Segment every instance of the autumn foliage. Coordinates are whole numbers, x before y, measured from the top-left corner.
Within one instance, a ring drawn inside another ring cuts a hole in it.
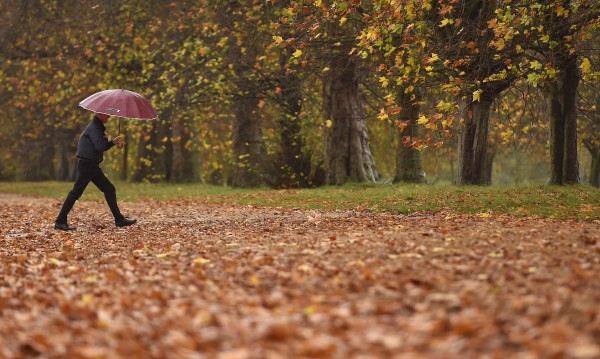
[[[558,184],[578,182],[581,171],[594,184],[598,174],[597,100],[594,96],[598,81],[598,50],[593,47],[599,24],[599,5],[589,0],[531,2],[514,0],[492,2],[448,0],[336,1],[215,1],[195,0],[109,3],[89,1],[7,1],[1,1],[0,52],[0,140],[8,145],[1,148],[0,178],[22,180],[73,179],[75,169],[72,152],[79,131],[90,115],[75,107],[80,100],[102,89],[125,87],[147,96],[159,111],[159,120],[148,123],[126,121],[109,129],[126,137],[129,146],[108,158],[108,163],[122,180],[183,182],[202,181],[236,186],[309,187],[329,183],[388,181],[404,177],[423,182],[423,172],[435,172],[430,176],[472,185],[492,183],[492,165],[501,154],[522,153],[549,168],[550,182]],[[515,149],[506,146],[506,138],[529,141],[531,147]],[[420,157],[439,162],[444,165],[420,169]],[[536,108],[526,123],[520,122],[523,107]],[[586,169],[578,168],[579,149],[586,149]],[[402,147],[416,149],[403,161]]]

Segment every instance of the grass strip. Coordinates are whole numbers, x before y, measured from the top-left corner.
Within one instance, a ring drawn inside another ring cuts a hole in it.
[[[276,190],[263,188],[257,189],[240,189],[195,183],[176,184],[115,182],[120,201],[171,200],[188,200],[212,203],[234,203],[232,204],[331,210],[356,210],[376,213],[385,212],[398,214],[447,211],[459,214],[510,214],[518,217],[533,216],[566,220],[592,221],[600,219],[600,189],[585,185],[557,186],[444,186],[397,184],[389,185],[348,184],[343,186],[328,186],[311,189]],[[58,199],[63,200],[72,186],[71,182],[0,182],[0,193],[9,193]],[[91,184],[80,200],[103,200],[103,195]]]

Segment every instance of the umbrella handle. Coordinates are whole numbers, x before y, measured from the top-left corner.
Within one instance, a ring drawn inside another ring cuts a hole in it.
[[[118,132],[117,136],[120,136],[121,132],[121,118],[119,118],[118,125]],[[120,142],[122,143],[117,144],[117,146],[120,150],[121,149],[124,147],[124,143]]]

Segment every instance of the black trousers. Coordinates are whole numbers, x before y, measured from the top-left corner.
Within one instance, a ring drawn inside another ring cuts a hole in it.
[[[107,203],[116,221],[122,220],[124,217],[121,213],[117,204],[116,194],[116,190],[114,186],[104,174],[97,163],[83,159],[78,159],[78,174],[72,190],[69,193],[56,220],[57,223],[67,223],[67,216],[77,200],[80,198],[90,181],[93,182],[104,195]]]

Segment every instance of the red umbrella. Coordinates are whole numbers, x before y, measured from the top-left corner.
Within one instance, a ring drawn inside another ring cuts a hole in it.
[[[88,97],[78,104],[85,109],[99,113],[122,118],[127,118],[147,120],[151,120],[158,117],[156,112],[148,100],[136,92],[122,89],[111,89],[98,92]],[[120,121],[119,119],[119,134],[120,132]],[[122,145],[118,147],[123,148]]]
[[[158,115],[148,100],[139,94],[135,92],[122,89],[112,89],[103,91],[93,94],[82,101],[78,104],[85,109],[99,113],[125,118],[148,120],[156,119]]]

